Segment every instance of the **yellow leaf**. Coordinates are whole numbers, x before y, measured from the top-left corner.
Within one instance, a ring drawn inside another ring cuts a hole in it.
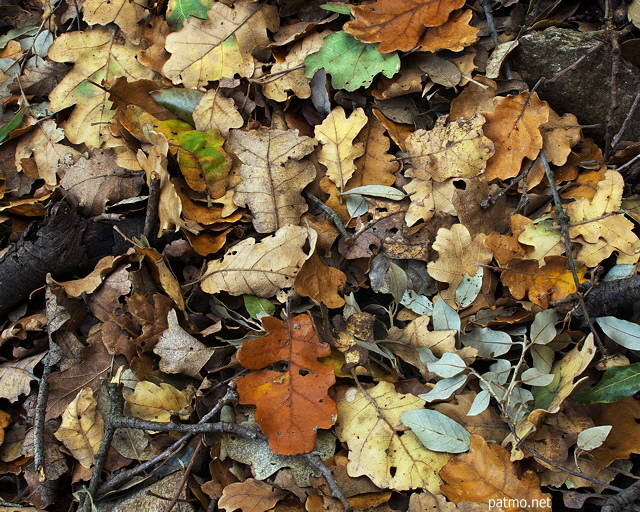
[[[327,168],[327,176],[338,188],[340,192],[344,191],[347,182],[355,172],[356,168],[354,160],[364,154],[364,145],[360,143],[354,144],[354,139],[366,124],[368,119],[362,108],[357,108],[347,119],[343,107],[339,106],[332,110],[323,123],[315,127],[315,138],[321,142],[322,146],[318,153],[318,161]]]
[[[297,225],[301,216],[308,208],[306,201],[300,192],[316,177],[315,167],[311,161],[301,159],[313,151],[316,142],[310,137],[299,136],[297,130],[279,130],[263,128],[247,132],[236,130],[232,132],[227,145],[242,162],[239,173],[242,180],[235,188],[233,200],[238,206],[248,206],[254,215],[253,224],[258,233],[269,233],[289,225]]]
[[[190,19],[180,31],[169,34],[166,39],[166,50],[172,54],[170,59],[164,65],[162,73],[175,84],[183,83],[186,88],[204,86],[207,82],[218,80],[224,77],[232,77],[238,74],[243,77],[252,77],[255,67],[255,57],[270,43],[267,33],[267,29],[273,32],[278,29],[279,21],[276,7],[268,4],[258,4],[247,0],[236,2],[232,8],[221,2],[215,2],[209,11],[207,20]]]
[[[185,393],[166,383],[162,383],[157,385],[147,381],[137,382],[134,392],[126,398],[130,409],[133,415],[145,420],[164,422],[169,422],[172,415],[177,415],[182,419],[189,419],[191,407]]]
[[[438,281],[448,283],[449,287],[441,293],[442,298],[452,305],[456,290],[462,281],[465,273],[470,276],[474,276],[478,268],[476,264],[488,264],[492,258],[492,252],[483,245],[484,235],[479,233],[473,240],[466,227],[461,224],[455,224],[449,229],[439,228],[433,247],[439,254],[439,259],[427,265],[429,275]]]
[[[571,238],[583,245],[577,256],[589,267],[595,267],[615,251],[619,252],[618,263],[634,264],[640,257],[640,241],[633,231],[634,225],[621,214],[610,214],[620,208],[624,183],[622,176],[616,171],[606,171],[604,180],[598,182],[595,194],[591,200],[583,197],[568,205],[566,209],[567,213],[571,218],[572,225],[569,230]]]
[[[55,434],[56,438],[62,442],[83,467],[88,468],[94,464],[96,455],[100,447],[104,431],[104,423],[101,412],[97,410],[97,402],[94,398],[92,388],[83,388],[76,397],[67,407],[62,415],[62,422]]]
[[[459,119],[445,125],[444,118],[439,118],[432,131],[418,130],[410,135],[405,141],[406,146],[411,158],[411,164],[416,170],[415,174],[423,179],[431,177],[436,181],[441,182],[449,178],[474,177],[484,172],[489,158],[494,154],[493,143],[482,132],[482,127],[485,122],[483,115],[476,114],[470,119]]]
[[[115,112],[111,110],[112,103],[108,98],[108,93],[86,81],[89,79],[96,83],[108,86],[118,77],[126,77],[130,82],[145,79],[151,79],[156,77],[155,73],[141,64],[136,58],[141,49],[128,42],[115,41],[114,30],[100,27],[82,32],[69,32],[58,35],[49,50],[49,58],[56,62],[75,62],[74,68],[69,72],[49,95],[51,112],[57,112],[71,106],[77,105],[64,126],[66,135],[70,142],[77,144],[84,143],[91,148],[99,147],[102,143],[113,138],[108,124]]]
[[[417,172],[415,169],[409,169],[405,172],[405,176],[413,179],[403,188],[410,197],[411,203],[407,211],[405,218],[405,222],[407,226],[411,226],[420,220],[427,221],[431,219],[436,213],[456,215],[456,210],[453,204],[453,200],[456,189],[452,179],[442,182],[437,182],[430,178],[426,179],[422,179],[416,176]]]
[[[414,433],[401,422],[401,412],[422,408],[426,401],[410,394],[401,394],[396,392],[392,383],[380,382],[373,388],[368,390],[366,396],[356,388],[349,388],[338,405],[339,422],[335,428],[338,439],[347,443],[349,450],[348,474],[352,477],[366,475],[379,487],[384,489],[403,490],[426,488],[431,492],[438,493],[441,481],[437,474],[450,458],[447,454],[437,453],[426,449]]]
[[[112,22],[119,26],[126,35],[133,43],[138,44],[142,35],[142,25],[138,23],[139,20],[144,19],[147,14],[146,7],[146,0],[139,1],[123,0],[85,0],[82,5],[83,18],[88,25],[92,26],[96,24],[102,25],[106,25]]]
[[[429,348],[438,358],[448,352],[456,352],[456,339],[457,331],[452,329],[429,331],[427,326],[430,322],[430,316],[419,316],[419,317],[412,321],[402,330],[394,326],[389,330],[388,337],[391,340],[407,344],[416,347],[424,347]]]
[[[225,290],[232,295],[248,294],[266,298],[271,297],[283,289],[291,287],[302,265],[310,256],[315,246],[316,234],[298,226],[287,226],[280,229],[273,235],[257,243],[254,238],[247,238],[229,249],[222,260],[214,260],[209,262],[201,287],[207,293],[214,294]],[[302,249],[308,242],[311,246],[308,254]]]

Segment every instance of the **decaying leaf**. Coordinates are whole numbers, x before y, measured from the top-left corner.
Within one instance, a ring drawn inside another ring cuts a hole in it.
[[[317,358],[330,355],[329,345],[320,342],[309,317],[305,315],[300,315],[284,323],[273,317],[264,317],[262,326],[267,332],[266,336],[245,341],[238,353],[238,360],[244,367],[255,371],[237,381],[240,403],[257,405],[255,420],[268,438],[271,449],[277,454],[290,455],[313,451],[316,443],[316,435],[319,428],[330,428],[336,421],[336,406],[326,393],[335,380],[333,369],[318,362]],[[280,361],[287,361],[289,369],[285,372],[263,369],[267,365],[274,364]]]
[[[520,479],[516,473],[515,468],[509,459],[509,452],[496,444],[487,444],[483,438],[477,435],[471,435],[471,451],[454,458],[441,470],[440,475],[445,482],[440,488],[446,497],[455,503],[466,501],[474,503],[492,503],[506,511],[514,512],[524,509],[539,512],[551,510],[551,495],[541,493],[539,479],[533,471],[526,471]],[[523,499],[527,504],[526,508],[519,505]]]
[[[315,232],[310,232],[305,228],[294,226],[281,227],[274,235],[257,242],[252,238],[245,239],[234,246],[226,253],[223,259],[209,262],[202,285],[203,292],[213,294],[223,290],[233,295],[255,295],[261,297],[271,297],[281,290],[291,287],[304,262],[309,258],[313,251],[316,237]],[[307,254],[303,248],[308,241],[312,247]]]
[[[325,265],[316,251],[312,256],[304,263],[294,282],[294,288],[296,292],[324,304],[329,308],[337,308],[341,307],[346,303],[338,293],[346,283],[346,276],[341,270]]]
[[[300,217],[307,209],[307,204],[301,193],[302,189],[312,181],[317,173],[312,162],[302,159],[312,151],[316,143],[312,138],[299,136],[297,130],[284,131],[263,129],[246,132],[236,130],[232,131],[229,141],[229,147],[242,162],[239,172],[242,181],[235,188],[233,199],[238,206],[248,206],[254,215],[253,222],[255,229],[260,233],[272,233],[286,226],[296,226],[299,222]]]
[[[15,362],[5,362],[0,364],[0,396],[7,399],[12,402],[16,402],[21,394],[29,394],[31,381],[38,379],[33,372],[34,368],[42,359],[45,355],[45,352],[27,357]]]
[[[166,422],[170,421],[172,415],[176,415],[183,419],[187,419],[191,413],[189,401],[185,393],[166,383],[155,384],[147,381],[137,382],[134,392],[125,398],[133,415],[146,420],[161,422]]]
[[[222,496],[217,504],[219,508],[232,512],[237,509],[255,512],[264,512],[273,508],[276,503],[284,498],[288,493],[269,484],[255,479],[248,479],[242,482],[232,483],[224,488]]]
[[[347,468],[349,475],[354,477],[364,475],[368,476],[378,487],[399,490],[423,488],[435,493],[439,491],[441,482],[438,472],[447,463],[449,455],[433,452],[425,448],[414,433],[403,424],[400,417],[402,412],[421,408],[425,402],[416,396],[397,393],[391,383],[381,382],[367,392],[366,396],[356,388],[350,388],[338,405],[338,411],[340,422],[336,427],[336,432],[340,440],[347,443],[349,450],[349,462]]]
[[[55,434],[56,438],[62,442],[83,467],[89,468],[95,463],[95,456],[99,450],[104,432],[104,421],[101,413],[97,408],[97,403],[90,388],[83,388],[68,406],[62,416],[62,423]]]
[[[230,129],[243,127],[244,120],[237,109],[232,98],[225,96],[220,88],[207,91],[193,111],[193,119],[196,129],[203,132],[214,129],[218,131],[223,137],[227,137]]]

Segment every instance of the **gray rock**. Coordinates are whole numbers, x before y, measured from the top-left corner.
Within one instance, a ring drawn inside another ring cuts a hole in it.
[[[593,137],[601,144],[604,140],[608,113],[610,106],[612,88],[611,81],[612,48],[608,37],[603,31],[583,32],[552,27],[543,31],[530,33],[520,38],[519,45],[508,58],[512,70],[521,74],[522,78],[532,87],[542,76],[547,79],[537,90],[540,97],[548,102],[560,114],[571,113],[577,116],[581,124],[601,124],[599,128],[585,129],[585,134]],[[622,58],[620,64],[620,73],[617,80],[618,107],[615,113],[613,135],[618,131],[629,111],[635,96],[640,90],[640,69]],[[621,140],[640,141],[640,110],[636,110]],[[548,81],[584,56],[583,60],[552,82]],[[593,48],[604,41],[601,47],[587,54]]]

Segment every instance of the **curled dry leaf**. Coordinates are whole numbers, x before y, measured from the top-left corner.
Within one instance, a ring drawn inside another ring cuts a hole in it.
[[[159,385],[146,381],[142,381],[137,383],[133,393],[125,398],[133,415],[145,420],[164,422],[170,421],[172,415],[176,415],[183,419],[188,419],[191,412],[188,398],[185,393],[166,383],[162,383]]]
[[[104,421],[101,413],[97,408],[97,402],[93,396],[93,391],[89,388],[83,388],[65,410],[62,416],[62,422],[55,435],[79,462],[83,467],[88,468],[94,464],[95,458],[100,446],[104,432]]]
[[[237,354],[238,360],[245,368],[256,370],[236,382],[241,403],[257,405],[255,420],[269,439],[270,447],[276,454],[290,455],[311,452],[315,447],[318,428],[330,428],[336,421],[336,406],[327,393],[329,388],[335,381],[333,369],[329,366],[320,363],[316,358],[330,355],[331,350],[328,344],[320,342],[308,315],[300,315],[284,323],[273,317],[264,317],[262,326],[267,332],[266,336],[245,341]],[[289,365],[286,373],[262,368],[285,360]]]
[[[16,402],[21,394],[27,395],[30,391],[30,383],[38,378],[33,374],[34,367],[44,358],[45,352],[27,357],[15,362],[5,362],[0,365],[0,397],[8,399],[11,402]]]
[[[290,225],[297,225],[301,216],[307,209],[307,204],[301,193],[302,189],[312,181],[316,175],[315,167],[311,161],[301,159],[313,151],[316,141],[309,137],[299,136],[297,130],[286,131],[262,128],[245,132],[237,130],[232,131],[228,144],[231,149],[242,162],[239,173],[242,180],[235,188],[233,199],[238,206],[248,206],[254,215],[253,222],[255,229],[260,233],[269,233]]]
[[[296,226],[287,226],[280,229],[273,235],[257,243],[254,238],[245,239],[228,250],[223,259],[209,262],[201,288],[207,293],[214,294],[224,290],[234,296],[248,294],[266,298],[271,297],[281,290],[291,287],[302,265],[312,254],[317,236],[315,232]],[[308,242],[311,246],[307,254],[303,248]]]

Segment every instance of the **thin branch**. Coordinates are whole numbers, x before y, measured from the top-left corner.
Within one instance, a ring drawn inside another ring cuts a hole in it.
[[[181,481],[177,487],[171,500],[167,505],[164,510],[164,512],[171,512],[174,506],[178,503],[180,494],[184,488],[189,477],[191,473],[195,462],[203,445],[202,439],[199,439],[193,454],[186,469],[185,470]]]
[[[628,126],[629,121],[633,118],[633,114],[634,114],[640,102],[640,91],[635,97],[633,103],[628,112],[625,118],[619,131],[615,135],[612,140],[611,144],[614,149],[620,141],[625,131]]]
[[[302,193],[323,210],[334,224],[345,241],[345,242],[351,239],[351,238],[347,232],[339,214],[336,213],[317,197],[310,193],[306,191]]]
[[[150,241],[154,225],[158,216],[159,201],[160,195],[160,185],[161,181],[160,176],[156,171],[151,171],[148,187],[149,187],[149,193],[144,225],[143,234]]]

